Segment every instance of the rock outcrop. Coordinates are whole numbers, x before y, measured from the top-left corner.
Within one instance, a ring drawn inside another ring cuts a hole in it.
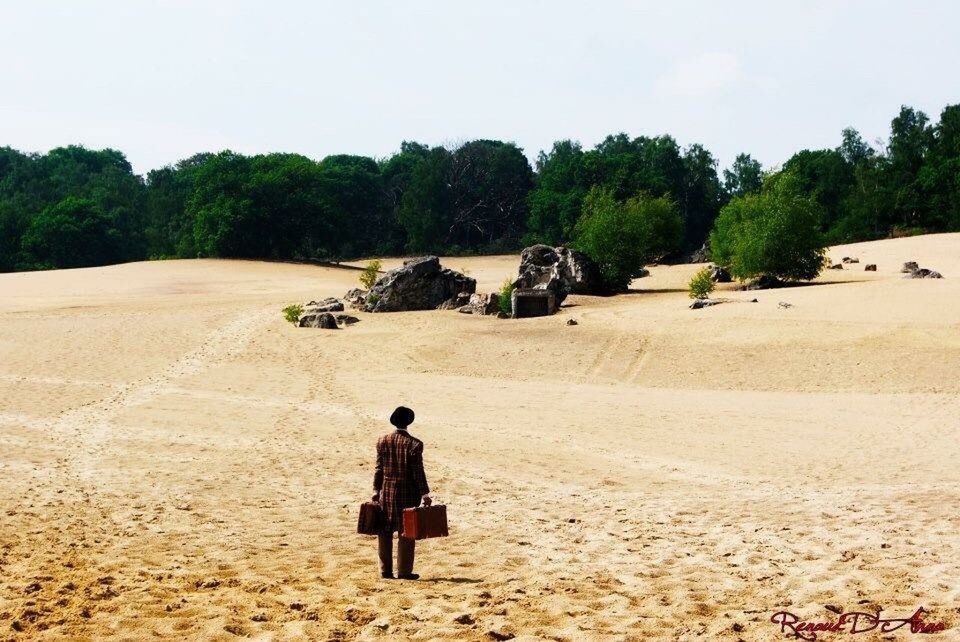
[[[558,306],[570,294],[602,294],[604,290],[598,266],[586,255],[578,251],[563,247],[554,248],[546,245],[536,245],[527,248],[522,251],[518,278],[513,283],[514,289],[545,289],[553,292]]]
[[[361,309],[364,307],[368,291],[357,288],[353,288],[346,293],[343,298],[352,308]]]
[[[364,309],[369,312],[389,312],[423,310],[434,310],[446,306],[454,305],[464,293],[468,295],[474,293],[477,281],[458,272],[442,267],[437,256],[427,256],[406,261],[403,266],[388,272],[379,279],[365,296]]]

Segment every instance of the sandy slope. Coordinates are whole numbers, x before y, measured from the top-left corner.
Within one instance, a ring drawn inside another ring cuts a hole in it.
[[[658,267],[628,295],[604,299],[577,297],[554,318],[506,322],[445,312],[367,315],[354,327],[336,332],[292,328],[278,314],[288,302],[343,293],[358,277],[351,270],[253,262],[177,261],[47,273],[0,275],[0,639],[234,639],[492,639],[491,631],[529,639],[778,639],[769,615],[781,608],[822,621],[826,604],[907,616],[920,606],[960,629],[960,468],[960,235],[940,235],[836,247],[831,256],[859,255],[857,269],[826,273],[814,286],[771,292],[718,292],[731,302],[708,310],[688,311],[684,286],[695,266]],[[449,505],[453,536],[419,545],[420,583],[384,583],[377,578],[373,541],[354,534],[357,504],[369,495],[374,440],[399,402],[415,407],[435,497]],[[467,269],[489,291],[515,270],[516,257],[447,260],[450,267]],[[898,267],[910,258],[943,272],[944,281],[901,280]],[[867,261],[880,265],[876,274],[860,271]]]

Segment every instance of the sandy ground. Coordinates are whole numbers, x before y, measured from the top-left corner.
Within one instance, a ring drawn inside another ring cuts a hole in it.
[[[827,272],[812,286],[745,294],[723,285],[724,305],[692,312],[683,287],[697,266],[657,267],[628,294],[612,298],[573,297],[555,318],[502,321],[447,312],[364,315],[356,326],[336,332],[293,328],[280,317],[284,304],[340,294],[357,283],[357,271],[301,265],[206,260],[158,262],[59,272],[0,275],[0,639],[354,639],[783,640],[769,616],[783,608],[809,620],[833,617],[825,605],[905,617],[922,605],[953,628],[934,639],[960,639],[960,378],[960,235],[936,235],[833,248],[831,257],[859,256],[853,269]],[[371,494],[374,443],[394,405],[413,406],[435,498],[449,506],[451,537],[419,543],[416,583],[379,580],[373,540],[355,534],[357,506]],[[487,291],[516,271],[516,256],[445,260],[449,267],[468,270]],[[905,259],[942,271],[944,280],[903,280],[898,270]],[[883,639],[913,638],[902,630]]]

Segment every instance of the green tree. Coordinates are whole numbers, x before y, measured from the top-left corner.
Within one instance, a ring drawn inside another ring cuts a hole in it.
[[[822,268],[825,244],[820,227],[823,209],[814,197],[803,191],[800,179],[787,171],[767,179],[761,192],[734,198],[722,209],[710,238],[712,254],[715,262],[728,268],[733,276],[741,280],[766,275],[788,280],[807,280],[815,278]]]
[[[583,199],[589,189],[583,165],[584,154],[579,143],[568,140],[554,142],[550,153],[540,152],[536,164],[536,186],[528,195],[529,216],[527,224],[528,235],[524,242],[529,244],[540,243],[559,245],[570,239],[580,214]]]
[[[22,238],[22,268],[27,269],[51,269],[95,266],[118,262],[122,254],[122,239],[111,218],[91,200],[69,196],[56,205],[45,209],[31,221]]]
[[[611,189],[593,187],[585,198],[582,215],[575,229],[575,247],[590,256],[598,265],[606,286],[612,291],[624,291],[633,279],[640,275],[645,264],[677,249],[682,238],[682,223],[676,203],[666,197],[652,197],[642,194],[621,201],[616,199]]]
[[[730,197],[742,196],[760,191],[763,179],[762,167],[759,161],[752,158],[750,154],[743,153],[738,154],[730,168],[724,170],[724,189]]]

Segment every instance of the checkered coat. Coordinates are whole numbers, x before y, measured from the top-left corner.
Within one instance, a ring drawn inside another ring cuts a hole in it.
[[[430,493],[423,465],[423,442],[412,436],[405,430],[397,430],[380,438],[377,445],[376,469],[374,479],[374,490],[379,492],[386,530],[402,532],[402,512],[404,508],[420,506],[422,496]]]

